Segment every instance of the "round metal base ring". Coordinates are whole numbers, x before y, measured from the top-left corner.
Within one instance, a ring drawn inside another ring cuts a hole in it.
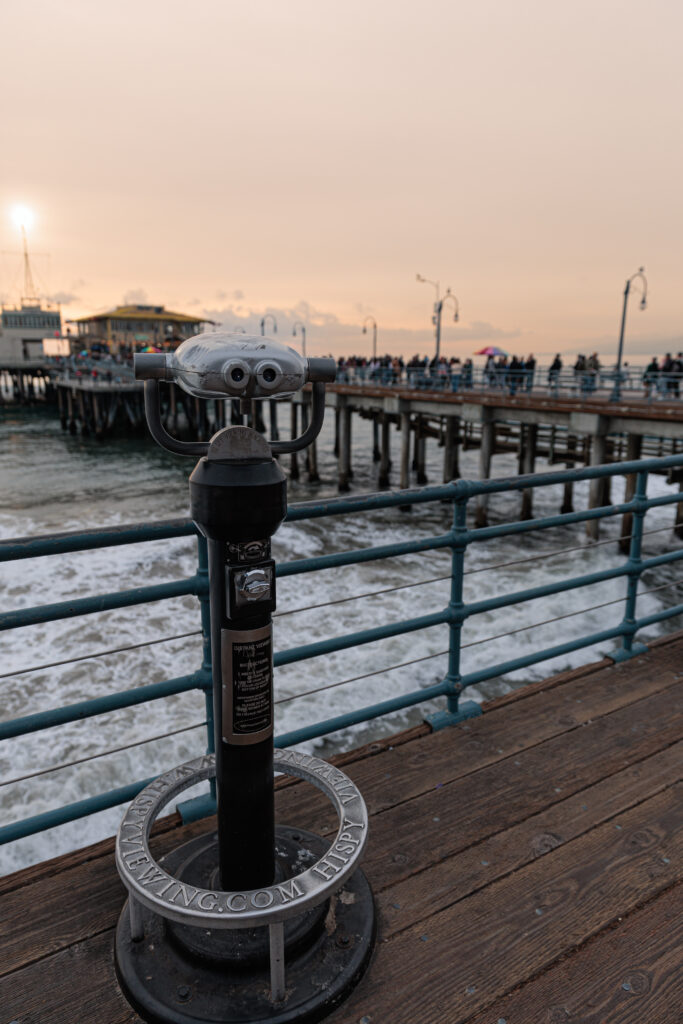
[[[331,1013],[353,990],[366,970],[375,941],[375,912],[371,888],[360,869],[331,898],[327,914],[311,928],[306,938],[292,934],[291,950],[287,950],[285,999],[271,1002],[267,963],[229,962],[187,951],[171,934],[178,926],[145,908],[140,909],[145,938],[138,942],[132,940],[128,902],[123,908],[116,932],[116,974],[125,998],[148,1024],[288,1024],[319,1021]],[[317,856],[328,847],[328,842],[304,830],[285,827],[280,831],[297,836],[302,848]],[[166,857],[163,864],[172,870],[176,862],[192,854],[192,841]],[[221,930],[215,936],[238,939],[242,932]],[[296,925],[296,918],[285,923],[285,930]],[[254,928],[244,933],[249,940]]]
[[[157,863],[150,853],[148,842],[152,823],[163,806],[188,787],[215,774],[214,758],[208,756],[181,766],[159,777],[137,796],[124,815],[116,845],[116,865],[130,896],[119,921],[116,940],[116,969],[123,992],[141,1015],[152,1024],[282,1024],[292,1021],[318,1021],[331,1012],[358,982],[368,963],[375,940],[375,908],[370,887],[357,866],[367,840],[367,809],[359,791],[345,773],[321,760],[295,751],[275,751],[274,770],[303,778],[320,788],[336,807],[340,825],[331,844],[309,834],[304,856],[294,856],[282,878],[258,890],[231,893],[207,887],[206,873],[183,878],[182,865],[195,863],[195,854],[182,848]],[[208,942],[188,940],[187,929],[245,932],[245,940]],[[269,930],[270,976],[254,963],[259,957],[258,943],[253,942],[254,929]],[[315,908],[330,900],[323,927],[299,925],[294,919],[322,920]],[[240,943],[250,950],[246,958],[230,954]],[[179,925],[185,929],[185,939],[173,927]]]

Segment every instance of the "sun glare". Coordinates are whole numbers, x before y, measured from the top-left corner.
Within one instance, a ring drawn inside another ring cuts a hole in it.
[[[15,204],[11,210],[11,219],[18,228],[22,228],[26,230],[30,229],[34,222],[34,212],[28,207],[21,204]]]

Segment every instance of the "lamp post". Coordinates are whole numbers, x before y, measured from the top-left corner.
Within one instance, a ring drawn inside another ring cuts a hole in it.
[[[438,361],[440,354],[441,330],[441,316],[444,303],[450,299],[454,302],[454,322],[458,322],[459,318],[459,303],[455,296],[448,287],[443,298],[440,298],[440,289],[439,282],[435,282],[425,278],[421,274],[416,274],[416,280],[421,283],[428,283],[434,285],[436,292],[436,297],[434,305],[434,311],[432,319],[435,329],[435,360]]]
[[[368,321],[370,321],[373,329],[373,343],[372,358],[374,363],[377,357],[377,324],[375,319],[370,315],[366,317],[362,327],[362,333],[367,335],[367,327]]]
[[[273,322],[273,334],[277,334],[277,322],[275,317],[273,314],[267,313],[261,318],[260,322],[260,326],[261,336],[265,336],[265,329],[266,321],[269,317]]]
[[[629,278],[625,283],[619,341],[618,345],[617,364],[613,391],[610,397],[610,401],[619,401],[621,397],[621,369],[626,316],[628,297],[630,293],[632,283],[639,277],[642,282],[642,295],[640,305],[641,311],[646,309],[647,305],[647,281],[644,274],[644,267],[640,267],[638,271]]]
[[[301,331],[302,343],[302,347],[301,352],[303,357],[306,358],[306,327],[301,321],[297,321],[293,327],[292,334],[295,338],[297,335],[297,326]]]

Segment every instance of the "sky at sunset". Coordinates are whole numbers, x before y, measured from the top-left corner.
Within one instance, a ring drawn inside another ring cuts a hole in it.
[[[36,215],[29,234],[36,276],[67,317],[98,311],[123,301],[151,302],[255,331],[264,311],[274,312],[284,341],[296,319],[306,323],[309,355],[369,350],[359,327],[369,313],[379,322],[379,350],[432,352],[432,286],[416,282],[416,272],[452,288],[461,305],[458,325],[444,312],[443,346],[447,355],[465,356],[488,341],[519,354],[594,351],[610,356],[616,350],[624,280],[644,264],[649,285],[648,308],[642,313],[633,295],[626,329],[626,356],[683,349],[683,63],[681,59],[683,6],[671,1],[425,0],[419,4],[382,0],[194,0],[119,0],[111,4],[82,0],[16,1],[2,4],[0,80],[0,297],[13,302],[21,295],[20,235],[10,211],[19,202]]]

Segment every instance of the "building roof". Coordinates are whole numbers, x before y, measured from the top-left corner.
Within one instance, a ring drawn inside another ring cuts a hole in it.
[[[162,306],[140,305],[122,305],[111,310],[79,318],[72,322],[81,323],[104,321],[109,319],[132,320],[138,321],[147,320],[162,320],[171,322],[199,324],[204,322],[209,323],[213,322],[204,317],[197,317],[167,310]]]

